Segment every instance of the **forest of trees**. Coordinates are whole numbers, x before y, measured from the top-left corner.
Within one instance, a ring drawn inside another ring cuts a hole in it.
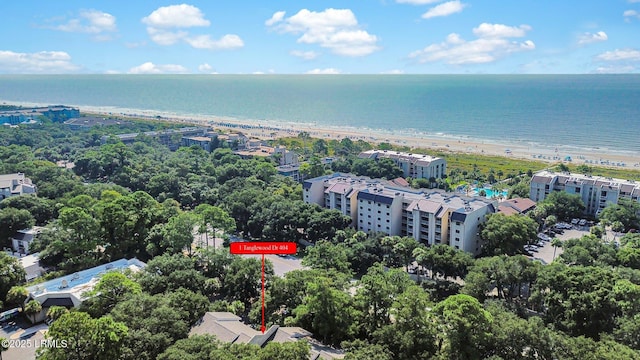
[[[554,195],[528,217],[491,216],[480,232],[486,243],[482,257],[476,259],[447,245],[425,246],[412,238],[359,232],[349,227],[351,220],[338,212],[303,203],[300,185],[277,175],[273,161],[260,159],[242,160],[225,148],[208,153],[194,146],[173,152],[148,138],[126,145],[114,141],[101,145],[98,138],[110,129],[70,131],[59,124],[45,124],[33,127],[0,128],[0,173],[24,172],[38,187],[38,196],[21,196],[0,201],[0,241],[4,247],[14,231],[36,224],[45,227],[34,246],[54,277],[124,257],[136,257],[148,263],[141,273],[109,273],[102,277],[80,309],[51,308],[47,316],[52,321],[47,338],[71,340],[67,349],[41,349],[40,359],[308,359],[309,347],[305,342],[271,343],[263,348],[244,344],[227,344],[207,336],[188,337],[189,328],[207,311],[230,311],[242,317],[245,322],[260,328],[260,261],[236,256],[223,249],[192,249],[193,230],[231,232],[251,240],[306,241],[315,245],[302,252],[305,268],[276,277],[269,262],[266,267],[266,325],[299,326],[311,331],[318,340],[344,350],[349,359],[640,359],[640,234],[626,234],[616,243],[607,243],[594,234],[562,243],[564,251],[552,264],[545,266],[522,255],[522,245],[535,241],[538,227],[550,224],[550,215],[563,220],[581,209],[575,198]],[[19,267],[13,258],[0,253],[0,299],[5,307],[19,305],[26,297]],[[603,220],[634,227],[638,219],[628,203],[604,212]],[[374,169],[352,157],[363,144],[342,142],[339,166]],[[76,167],[71,171],[55,165],[56,160],[74,161]],[[334,145],[312,143],[318,157]],[[395,170],[383,163],[375,165],[395,177]],[[419,267],[416,275],[406,273],[415,262]]]

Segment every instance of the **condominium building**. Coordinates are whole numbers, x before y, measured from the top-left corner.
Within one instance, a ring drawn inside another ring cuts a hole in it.
[[[496,213],[497,201],[479,197],[467,197],[438,190],[415,189],[398,185],[393,182],[356,176],[349,174],[337,173],[303,181],[303,198],[306,203],[315,203],[325,208],[338,210],[343,214],[351,217],[353,227],[366,232],[378,231],[391,235],[410,236],[423,243],[431,245],[446,244],[477,255],[481,250],[481,243],[479,235],[479,228],[488,214]]]
[[[530,199],[537,202],[544,200],[552,191],[562,191],[572,194],[576,194],[580,196],[586,207],[585,213],[591,215],[596,215],[609,204],[613,203],[617,204],[619,199],[623,197],[635,201],[640,201],[640,183],[630,180],[626,180],[587,175],[564,173],[559,173],[547,171],[541,171],[534,174],[530,186]]]
[[[36,186],[32,184],[31,179],[25,177],[25,173],[15,173],[13,174],[8,174],[0,175],[0,201],[11,196],[14,196],[26,194],[36,194]]]
[[[369,150],[359,154],[359,158],[372,159],[376,160],[386,158],[393,160],[395,164],[403,170],[405,177],[418,178],[443,178],[446,172],[446,162],[444,159],[421,154],[415,154],[385,150]]]

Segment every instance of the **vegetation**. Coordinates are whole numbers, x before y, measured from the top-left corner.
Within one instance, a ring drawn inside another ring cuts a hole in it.
[[[268,325],[300,326],[312,332],[317,339],[345,350],[347,359],[577,359],[636,359],[640,357],[640,234],[624,234],[616,247],[593,235],[563,242],[564,253],[546,267],[520,254],[524,244],[535,241],[538,227],[573,217],[584,207],[576,198],[553,192],[530,217],[491,215],[480,231],[485,242],[484,256],[476,259],[447,245],[426,246],[409,237],[368,234],[349,228],[352,219],[301,201],[301,185],[275,175],[274,162],[262,159],[240,159],[224,147],[208,153],[194,146],[173,151],[144,136],[127,146],[112,138],[101,146],[100,137],[115,129],[95,129],[71,132],[56,124],[0,129],[0,172],[23,172],[38,185],[38,197],[23,196],[0,201],[0,220],[5,240],[22,226],[37,224],[46,226],[33,247],[40,251],[42,262],[62,275],[122,257],[136,257],[148,263],[143,271],[104,274],[80,309],[50,308],[46,316],[53,322],[46,336],[52,340],[67,341],[67,348],[41,348],[41,359],[308,359],[310,350],[307,342],[271,343],[262,348],[246,344],[227,344],[208,336],[189,336],[189,329],[208,311],[231,311],[258,330],[261,324],[261,261],[232,255],[225,249],[203,247],[194,242],[194,231],[217,240],[231,232],[244,239],[306,242],[315,245],[306,249],[303,262],[311,268],[275,276],[271,262],[266,263],[265,319]],[[536,162],[458,154],[439,154],[447,157],[450,172],[441,187],[488,182],[511,187],[510,195],[518,195],[528,187],[528,171],[543,167]],[[303,137],[280,140],[310,158],[331,155],[342,158],[334,165],[377,176],[396,177],[398,170],[387,163],[355,160],[354,155],[372,146],[364,141],[328,141]],[[0,292],[3,303],[16,305],[25,301],[24,276],[14,259],[0,253]],[[636,227],[633,210],[624,203],[603,212],[602,219],[620,229]],[[30,300],[23,310],[32,317],[41,311],[41,304]],[[328,171],[315,160],[309,162],[308,175]],[[55,160],[73,161],[77,166],[71,171],[54,166]],[[128,131],[156,126],[131,122]]]

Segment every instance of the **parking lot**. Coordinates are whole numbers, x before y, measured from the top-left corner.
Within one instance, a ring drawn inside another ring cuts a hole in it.
[[[537,248],[535,252],[531,252],[532,258],[536,259],[544,264],[550,264],[554,259],[554,248],[551,244],[551,241],[542,241],[543,246]],[[584,227],[579,229],[574,228],[570,229],[565,229],[562,234],[555,234],[555,238],[557,238],[562,241],[575,238],[580,238],[585,235],[589,234],[589,229],[585,229]],[[555,258],[562,254],[563,250],[562,248],[556,248],[555,251]]]

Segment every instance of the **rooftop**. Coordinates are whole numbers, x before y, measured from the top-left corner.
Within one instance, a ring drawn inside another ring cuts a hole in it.
[[[27,290],[30,294],[37,296],[42,294],[63,293],[73,293],[79,295],[83,292],[89,290],[88,285],[91,287],[97,282],[100,276],[110,271],[130,269],[136,271],[146,266],[146,264],[134,258],[129,260],[122,259],[71,274],[28,287]]]
[[[582,174],[563,172],[555,172],[544,170],[534,174],[532,181],[534,183],[540,183],[549,184],[555,180],[559,183],[564,184],[574,184],[578,185],[583,184],[594,184],[599,187],[619,188],[621,187],[629,190],[632,188],[640,190],[640,183],[631,180],[619,179],[615,178]]]

